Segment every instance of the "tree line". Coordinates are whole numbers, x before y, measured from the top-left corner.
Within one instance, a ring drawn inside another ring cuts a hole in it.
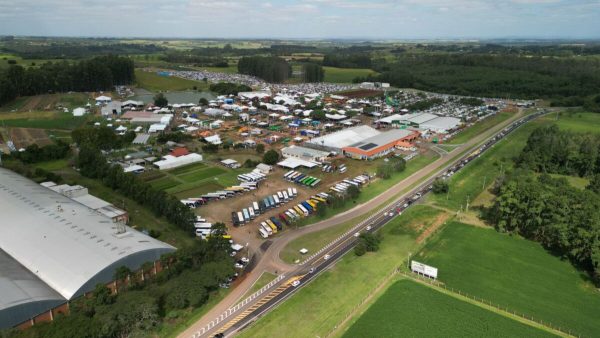
[[[110,90],[116,85],[124,85],[134,83],[134,62],[128,58],[109,55],[97,57],[75,63],[62,62],[58,63],[47,62],[38,67],[23,68],[19,65],[11,65],[4,69],[0,69],[0,105],[8,102],[20,96],[44,94],[58,92],[77,91],[77,92]]]
[[[220,95],[236,95],[240,92],[245,92],[252,91],[252,88],[246,85],[226,82],[221,82],[219,83],[211,84],[209,87],[210,91],[214,92]]]
[[[326,54],[323,59],[323,66],[328,66],[342,68],[371,68],[373,65],[371,57],[368,52],[348,52],[348,50],[340,50],[339,52]]]
[[[520,167],[543,173],[551,173],[567,175],[574,175],[582,177],[586,177],[600,173],[600,137],[589,134],[574,133],[566,131],[562,131],[555,125],[551,126],[539,128],[532,132],[528,139],[525,147],[517,160]]]
[[[282,58],[269,56],[270,57],[260,56],[252,56],[250,57],[242,57],[238,63],[238,69],[239,73],[258,77],[268,82],[275,83],[282,83],[290,77],[292,73],[292,69],[290,64]]]
[[[304,63],[302,66],[303,81],[309,83],[319,82],[323,82],[325,73],[322,66],[318,64],[314,63]]]
[[[600,92],[600,60],[579,60],[568,58],[522,57],[515,55],[442,54],[438,55],[419,55],[402,54],[397,56],[396,61],[391,63],[386,62],[374,68],[382,74],[362,78],[356,78],[356,82],[369,81],[388,82],[397,87],[410,88],[468,96],[489,97],[504,97],[530,99],[537,98],[548,98],[579,97],[585,99]]]

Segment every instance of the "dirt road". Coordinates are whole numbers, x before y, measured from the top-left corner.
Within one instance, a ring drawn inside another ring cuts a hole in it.
[[[374,198],[347,211],[336,215],[330,218],[287,233],[283,236],[273,238],[267,248],[254,253],[255,265],[245,278],[231,293],[199,320],[179,335],[180,338],[188,338],[228,309],[236,304],[240,299],[251,287],[265,270],[276,274],[292,270],[293,266],[288,265],[280,259],[279,254],[288,243],[304,235],[323,230],[347,222],[381,206],[387,201],[405,191],[414,184],[436,172],[446,165],[450,163],[453,158],[464,151],[469,149],[482,142],[495,133],[522,116],[524,112],[520,110],[517,114],[498,125],[473,138],[467,142],[457,147],[451,152],[428,165]]]

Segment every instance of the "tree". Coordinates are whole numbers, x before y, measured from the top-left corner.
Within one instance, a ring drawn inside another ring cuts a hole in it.
[[[272,149],[270,150],[268,150],[263,156],[263,161],[265,164],[272,165],[276,164],[279,160],[280,156],[278,152]]]
[[[360,191],[358,187],[354,185],[350,185],[346,191],[347,196],[351,199],[355,199],[360,195]]]
[[[376,171],[376,175],[381,178],[384,179],[388,179],[392,176],[393,170],[392,166],[390,164],[386,163],[382,163],[377,167]]]
[[[307,83],[316,82],[322,82],[324,78],[325,73],[322,66],[314,63],[306,63],[302,65],[303,74],[303,78],[304,82],[309,82]]]
[[[439,194],[448,193],[449,189],[449,185],[447,181],[439,178],[436,178],[434,182],[433,183],[432,191],[436,194]]]
[[[264,144],[260,143],[258,143],[256,147],[256,152],[259,154],[263,154],[265,150],[265,148]]]
[[[163,93],[159,93],[154,96],[154,105],[160,107],[167,107],[168,105],[168,100],[164,95]]]
[[[311,118],[318,121],[322,121],[326,120],[326,113],[322,110],[315,110],[310,114]]]
[[[209,103],[209,101],[205,98],[203,97],[199,99],[199,105],[203,106],[207,106]]]
[[[124,266],[120,266],[115,270],[114,279],[117,280],[123,280],[128,277],[131,273],[131,271],[128,267]]]
[[[354,252],[356,256],[360,256],[364,255],[367,251],[364,241],[359,241],[355,247],[354,250]]]

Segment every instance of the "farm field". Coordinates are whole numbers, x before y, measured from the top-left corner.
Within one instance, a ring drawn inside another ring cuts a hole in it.
[[[390,286],[388,290],[344,333],[343,337],[390,337],[397,336],[400,331],[405,337],[481,337],[485,336],[504,337],[552,337],[553,335],[544,331],[462,301],[415,282],[405,279],[401,279]]]
[[[600,331],[600,323],[597,319],[597,311],[600,307],[600,295],[587,280],[584,273],[576,270],[569,262],[553,256],[541,247],[538,243],[524,239],[499,233],[490,228],[475,227],[452,221],[443,231],[432,239],[414,259],[439,268],[439,280],[450,287],[484,299],[513,311],[523,314],[583,336],[597,336]]]
[[[379,251],[359,257],[351,253],[345,256],[324,272],[316,279],[301,289],[289,299],[281,304],[266,316],[260,319],[247,329],[240,333],[240,337],[305,337],[326,336],[337,325],[377,286],[381,284],[392,271],[403,263],[408,253],[414,251],[418,246],[416,240],[418,236],[413,229],[418,229],[426,220],[422,215],[430,216],[433,212],[437,217],[444,212],[437,210],[429,211],[430,207],[421,206],[413,208],[384,227],[381,231],[383,238]],[[304,325],[296,325],[293,332],[289,330],[289,323],[300,323]],[[422,229],[420,233],[426,230]]]
[[[508,112],[500,112],[495,115],[489,117],[462,131],[449,141],[445,143],[450,145],[457,144],[461,144],[466,142],[470,139],[495,126],[501,123],[509,118],[514,115],[514,113]]]
[[[162,91],[180,91],[193,89],[195,87],[200,90],[209,88],[207,84],[201,81],[196,81],[175,77],[161,76],[155,73],[143,71],[139,69],[136,69],[135,74],[138,87],[146,89],[153,92]]]
[[[378,73],[370,69],[341,68],[331,67],[323,67],[324,72],[325,70],[324,82],[339,83],[351,83],[357,77],[364,77],[370,74],[377,75]]]

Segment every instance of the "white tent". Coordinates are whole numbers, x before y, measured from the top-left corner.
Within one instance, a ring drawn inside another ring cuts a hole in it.
[[[72,111],[73,116],[79,117],[84,115],[88,113],[87,112],[85,108],[78,107],[78,108],[73,109],[73,113]]]

